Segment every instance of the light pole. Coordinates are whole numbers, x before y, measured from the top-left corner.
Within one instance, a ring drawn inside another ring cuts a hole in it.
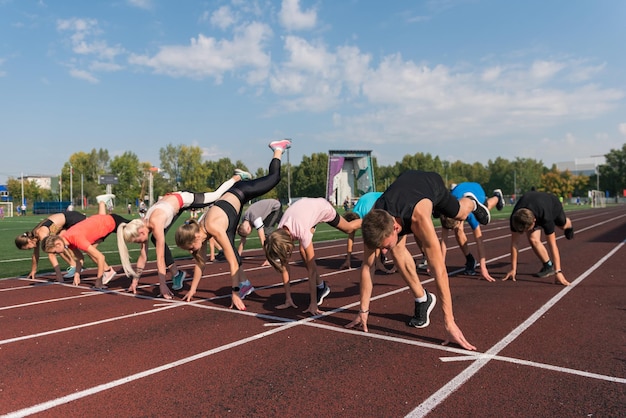
[[[71,163],[69,164],[70,168],[70,205],[73,205],[73,167]]]
[[[287,155],[288,175],[288,205],[292,204],[291,203],[291,168],[289,156],[289,147],[287,150]],[[290,141],[292,140],[290,139],[289,139]]]

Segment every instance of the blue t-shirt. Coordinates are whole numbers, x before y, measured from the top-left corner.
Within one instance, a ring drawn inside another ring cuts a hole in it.
[[[451,190],[451,194],[458,199],[462,198],[466,192],[471,192],[476,197],[479,202],[484,203],[486,202],[486,195],[481,185],[477,183],[473,182],[464,182],[458,184],[455,188]],[[472,212],[470,213],[466,219],[473,231],[479,226],[479,222],[476,219]]]
[[[360,197],[354,207],[352,211],[358,215],[362,220],[366,214],[371,210],[375,202],[382,194],[382,192],[369,192]]]

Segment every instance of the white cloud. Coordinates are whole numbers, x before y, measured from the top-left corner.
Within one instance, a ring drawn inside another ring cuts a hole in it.
[[[618,126],[618,131],[619,131],[621,135],[626,136],[626,123],[620,123]]]
[[[541,149],[528,149],[526,138],[541,138],[538,134],[569,122],[595,118],[614,108],[626,96],[622,90],[604,88],[593,84],[578,84],[563,86],[561,75],[567,76],[580,70],[579,64],[573,61],[567,62],[515,63],[485,68],[475,68],[465,65],[461,70],[443,65],[430,66],[418,65],[396,54],[385,57],[376,67],[363,63],[359,78],[360,89],[351,89],[349,98],[355,105],[332,114],[334,131],[325,133],[330,140],[346,141],[374,146],[385,143],[403,147],[410,153],[425,149],[438,155],[448,154],[444,144],[458,144],[459,140],[470,139],[475,149],[497,137],[510,137],[506,144],[514,156],[542,159],[547,155],[562,156],[564,150],[593,154],[598,142],[578,139],[572,134],[566,134],[559,140],[543,136]],[[342,74],[342,79],[335,81],[346,85],[350,79],[350,74]],[[483,159],[480,155],[469,155],[465,157],[479,161]],[[311,103],[300,96],[297,103],[303,105]],[[626,134],[626,124],[622,125],[622,132]]]
[[[314,28],[316,26],[317,18],[317,12],[315,8],[312,8],[305,11],[301,10],[299,0],[283,0],[280,12],[279,13],[279,18],[282,25],[284,27],[288,30],[305,30]]]
[[[564,68],[565,64],[560,62],[548,61],[537,61],[532,64],[530,69],[530,73],[534,78],[542,80],[550,79],[553,77]]]
[[[129,4],[134,7],[146,10],[151,10],[153,7],[152,0],[127,0],[128,4]]]
[[[231,8],[227,6],[222,6],[210,15],[209,21],[213,25],[218,27],[223,30],[228,29],[226,28],[233,26],[237,22],[237,18]]]
[[[70,70],[70,75],[75,78],[84,80],[89,82],[93,84],[95,84],[99,83],[99,80],[91,73],[87,71],[73,68],[71,69]]]
[[[0,77],[2,77],[6,76],[6,72],[0,68]],[[2,67],[3,63],[4,65],[5,59],[0,58],[0,67]]]
[[[105,40],[99,39],[102,32],[96,19],[74,18],[57,20],[57,30],[62,33],[69,33],[69,41],[72,52],[78,56],[69,60],[67,66],[71,69],[70,73],[73,77],[94,83],[99,81],[93,74],[94,71],[105,71],[107,72],[121,70],[121,66],[115,62],[116,58],[126,52],[121,46],[109,46]],[[87,67],[91,71],[86,71]]]
[[[157,73],[178,77],[189,77],[199,79],[214,77],[219,84],[225,72],[238,70],[244,68],[254,72],[254,77],[248,79],[259,80],[259,72],[267,71],[270,64],[270,56],[264,49],[266,43],[272,35],[271,29],[265,24],[253,22],[236,30],[232,40],[212,38],[199,34],[197,38],[192,38],[189,46],[164,46],[152,57],[144,55],[132,55],[128,61],[132,64],[150,67]]]
[[[340,47],[334,52],[328,50],[325,45],[311,43],[304,39],[293,36],[287,36],[284,45],[288,57],[286,61],[277,65],[269,80],[271,91],[280,96],[290,96],[283,99],[282,105],[290,111],[308,110],[317,112],[329,109],[336,105],[348,95],[358,96],[363,80],[365,79],[371,57],[362,53],[356,47]]]

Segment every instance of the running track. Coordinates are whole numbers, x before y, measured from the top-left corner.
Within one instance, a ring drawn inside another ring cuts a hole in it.
[[[247,311],[228,310],[230,287],[226,263],[208,264],[194,303],[156,299],[154,265],[144,273],[140,294],[136,297],[124,292],[128,279],[115,279],[107,292],[92,291],[88,286],[77,287],[21,278],[0,280],[0,413],[4,416],[210,416],[357,417],[444,416],[623,416],[626,409],[626,292],[625,271],[626,209],[622,207],[570,212],[577,235],[569,242],[558,232],[564,272],[573,286],[563,287],[531,276],[541,266],[523,239],[517,281],[489,283],[458,274],[465,261],[457,247],[449,249],[448,260],[456,319],[468,340],[479,348],[477,353],[440,345],[444,337],[441,310],[435,307],[429,328],[418,330],[404,325],[413,312],[412,298],[398,275],[376,274],[368,333],[344,329],[358,311],[358,270],[338,271],[345,252],[345,241],[315,243],[319,269],[333,291],[323,304],[324,315],[314,318],[302,314],[309,298],[306,271],[294,254],[293,288],[299,308],[279,312],[272,307],[284,301],[279,274],[264,266],[259,251],[248,251],[243,265],[258,291],[246,299]],[[498,220],[483,229],[490,270],[493,276],[502,277],[509,267],[508,221]],[[428,275],[420,275],[427,290],[436,290]],[[184,258],[178,264],[191,273],[192,261]],[[360,258],[363,245],[357,241],[354,254]],[[83,275],[89,285],[93,271]]]

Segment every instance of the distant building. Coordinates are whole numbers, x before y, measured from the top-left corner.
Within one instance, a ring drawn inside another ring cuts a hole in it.
[[[25,182],[29,182],[33,181],[42,189],[47,190],[51,190],[52,186],[52,178],[51,176],[41,175],[26,175],[22,177],[24,178],[23,179]],[[22,178],[17,179],[21,181],[22,180]]]
[[[581,158],[576,159],[573,161],[569,161],[556,163],[557,169],[561,172],[568,170],[573,174],[578,175],[583,175],[590,176],[596,174],[596,168],[600,165],[606,164],[606,158],[603,156],[591,156],[593,157]]]
[[[11,200],[8,189],[6,185],[0,185],[0,201],[5,202],[9,201]]]

